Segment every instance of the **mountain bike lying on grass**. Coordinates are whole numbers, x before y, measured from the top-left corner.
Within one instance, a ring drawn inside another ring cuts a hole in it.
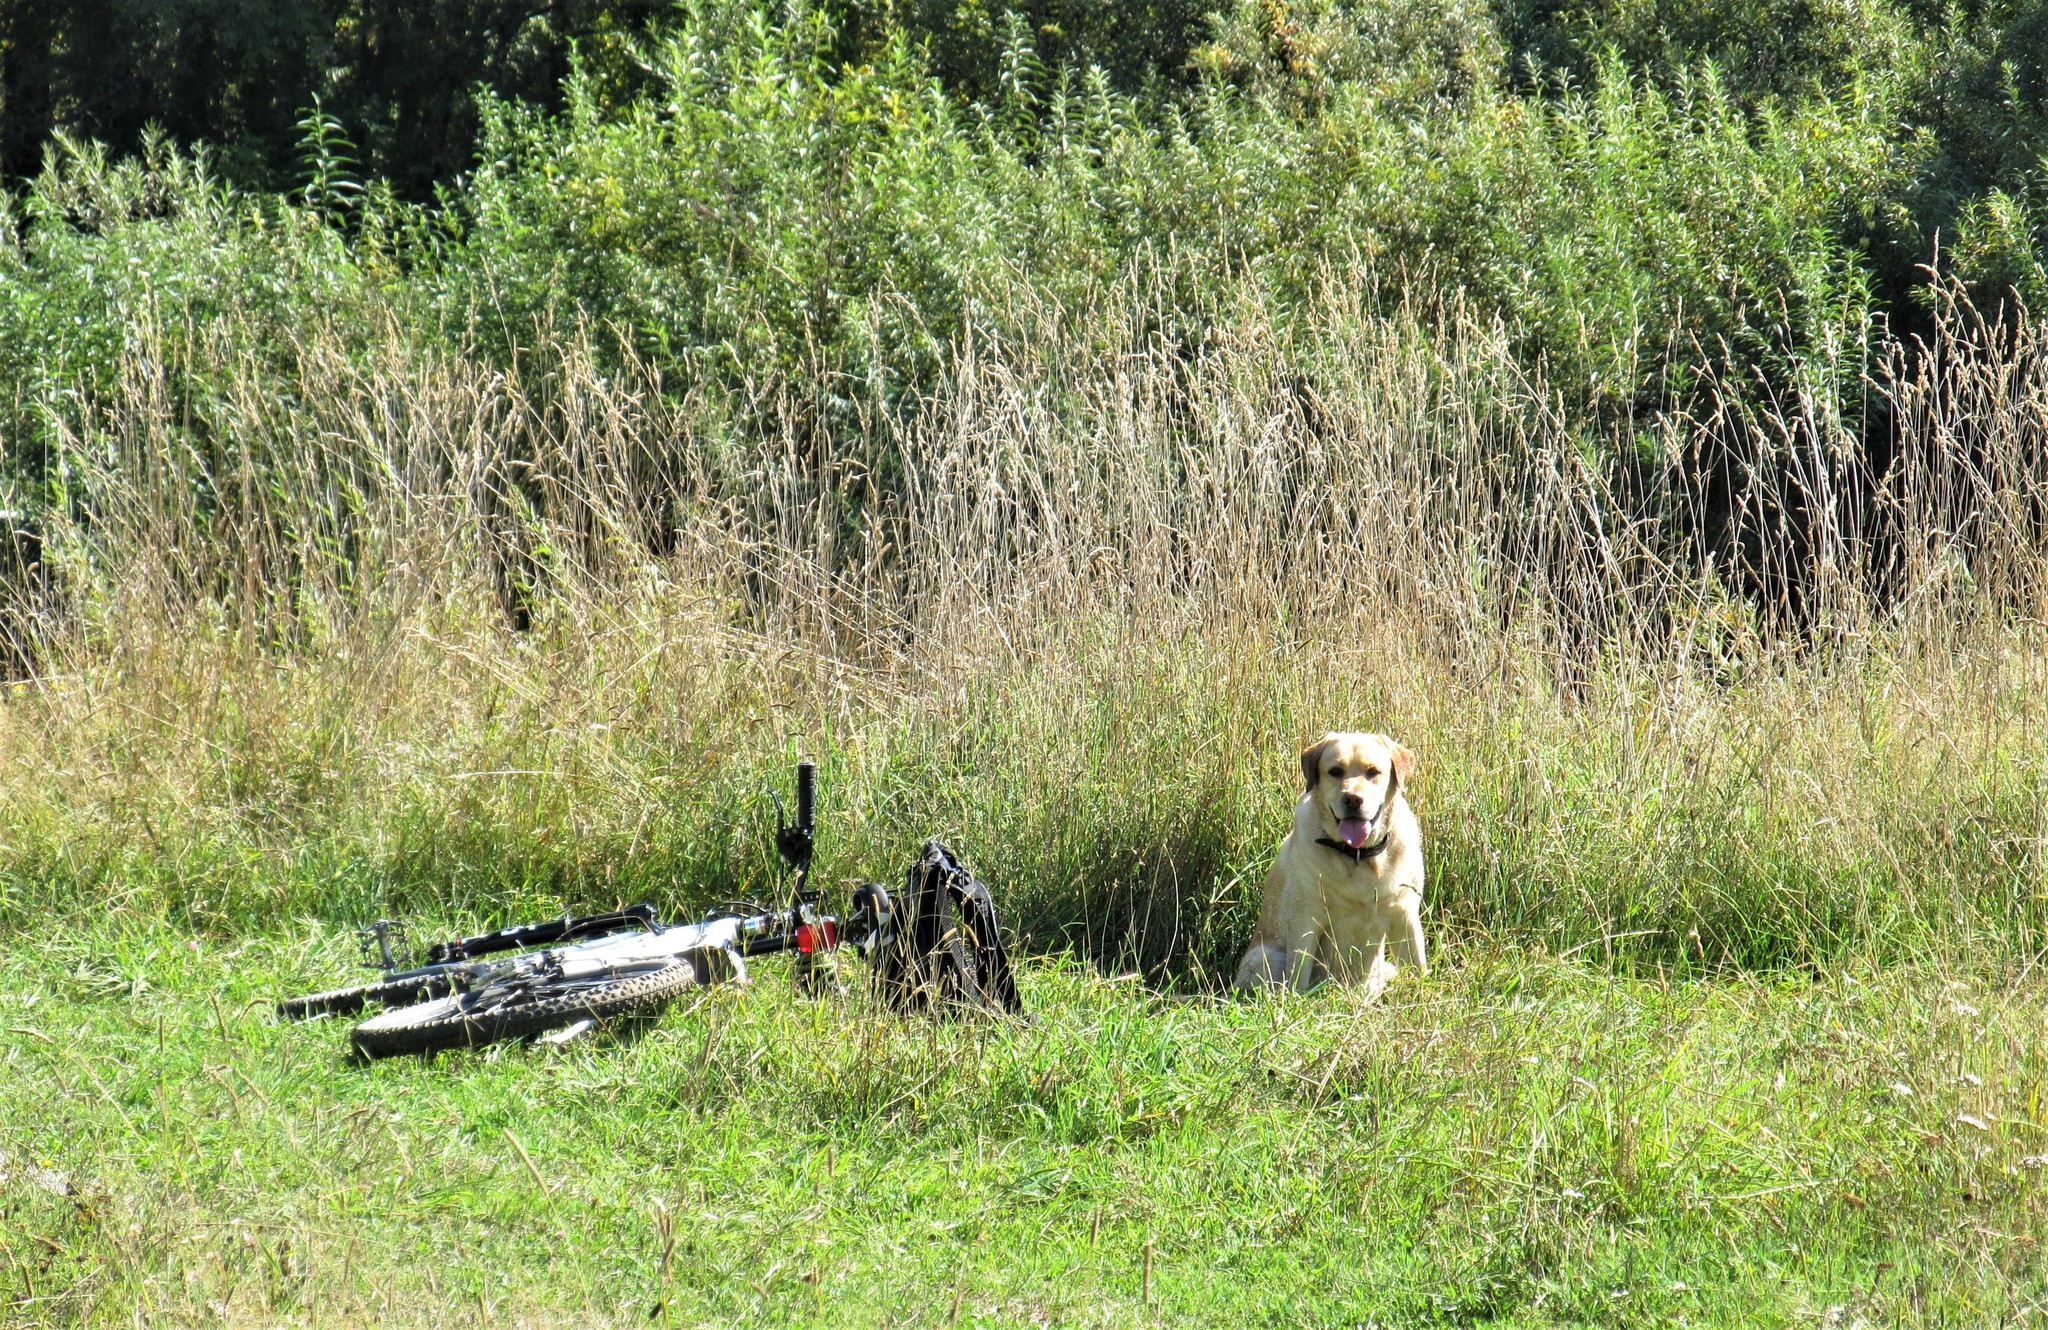
[[[422,964],[407,966],[399,960],[407,930],[394,920],[380,920],[362,932],[383,978],[370,984],[284,999],[277,1010],[286,1019],[355,1014],[378,1002],[385,1010],[355,1026],[350,1041],[360,1056],[376,1058],[525,1038],[566,1042],[604,1018],[652,1011],[689,987],[748,980],[747,958],[794,951],[798,990],[814,994],[838,989],[838,952],[850,946],[868,961],[874,994],[899,1012],[1016,1014],[1022,1010],[990,894],[936,839],[927,843],[899,898],[872,882],[854,889],[847,919],[827,914],[809,876],[815,840],[815,764],[798,764],[796,825],[778,824],[775,844],[796,875],[785,907],[729,902],[691,923],[662,923],[651,905],[511,927],[430,946]]]

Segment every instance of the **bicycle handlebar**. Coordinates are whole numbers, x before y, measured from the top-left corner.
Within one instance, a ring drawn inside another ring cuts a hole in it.
[[[816,765],[812,760],[799,762],[797,774],[797,822],[794,826],[778,825],[775,838],[777,847],[782,856],[799,873],[799,892],[807,881],[815,840]]]

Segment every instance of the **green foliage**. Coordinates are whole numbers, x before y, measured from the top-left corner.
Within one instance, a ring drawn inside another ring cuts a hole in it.
[[[1856,340],[1869,315],[1866,269],[1845,239],[1868,227],[1889,161],[1879,107],[1851,102],[1814,102],[1798,114],[1745,115],[1710,71],[1681,79],[1671,92],[1631,80],[1626,69],[1610,59],[1590,94],[1571,94],[1553,105],[1491,100],[1463,119],[1442,175],[1414,169],[1420,189],[1402,189],[1404,207],[1427,208],[1428,243],[1486,304],[1502,309],[1527,332],[1532,352],[1592,405],[1632,413],[1662,406],[1662,373],[1670,363],[1778,371],[1784,358],[1811,356]]]
[[[1045,64],[1057,68],[1100,68],[1118,92],[1156,94],[1187,84],[1191,77],[1190,54],[1208,32],[1212,6],[1187,0],[1029,0],[1016,4],[991,4],[984,0],[854,0],[825,6],[837,35],[835,51],[840,62],[858,64],[894,41],[906,38],[926,49],[932,74],[960,102],[990,105],[1002,100],[1013,81],[1016,38],[1022,35]]]
[[[297,124],[302,134],[299,158],[303,179],[300,197],[305,207],[337,221],[355,204],[364,187],[356,176],[360,166],[355,154],[355,146],[339,120],[324,112],[318,98]]]
[[[579,313],[624,326],[673,363],[739,378],[840,351],[864,322],[879,320],[912,364],[933,365],[938,351],[915,325],[920,311],[959,299],[960,242],[970,248],[985,237],[964,232],[949,189],[972,152],[956,135],[955,115],[900,41],[881,51],[879,62],[829,77],[830,31],[818,17],[775,28],[759,10],[710,13],[663,46],[653,66],[658,89],[614,120],[603,119],[586,78],[571,79],[567,114],[556,120],[504,101],[486,105],[485,163],[464,200],[473,220],[465,254],[443,269],[458,300],[491,310],[489,328],[515,343],[535,312],[567,302]],[[919,303],[904,311],[896,297],[907,290]]]
[[[480,310],[501,353],[519,343],[540,313],[569,311],[615,324],[689,380],[744,386],[767,366],[819,368],[821,419],[842,430],[862,394],[890,401],[931,388],[967,308],[1003,308],[1020,273],[1081,311],[1137,256],[1174,252],[1180,333],[1197,338],[1220,281],[1249,267],[1286,289],[1326,263],[1373,263],[1396,300],[1410,282],[1451,283],[1518,326],[1529,350],[1594,413],[1631,417],[1661,401],[1665,359],[1728,352],[1738,373],[1859,340],[1873,276],[1886,291],[1945,234],[1949,254],[1980,285],[2030,281],[2041,126],[2040,23],[2025,5],[1926,18],[1889,7],[1757,3],[1567,9],[1247,0],[1207,21],[1179,8],[1056,6],[998,13],[964,5],[767,9],[712,0],[678,12],[639,58],[626,54],[638,12],[609,6],[545,20],[555,37],[588,29],[611,33],[551,96],[515,79],[481,95],[482,165],[450,201],[469,232],[460,251],[406,256],[458,328]],[[333,217],[358,181],[353,138],[377,174],[405,152],[356,71],[325,92],[312,88],[290,144],[306,206]],[[381,17],[367,8],[332,17],[359,44],[388,27],[439,33],[434,16]],[[319,24],[295,10],[266,31],[275,43]],[[261,147],[252,132],[229,132],[228,159]],[[511,33],[538,32],[510,12],[490,18]],[[1910,112],[1927,128],[1902,142],[1896,123]]]
[[[1590,3],[1559,3],[1555,0],[1495,0],[1502,36],[1511,51],[1515,77],[1533,87],[1557,77],[1579,87],[1607,77],[1602,64],[1614,61],[1662,80],[1678,81],[1710,63],[1731,93],[1751,104],[1837,95],[1864,81],[1898,77],[1900,61],[1917,53],[1918,35],[1908,5],[1847,0],[1594,0]]]
[[[1912,168],[1909,182],[1895,193],[1890,222],[1901,261],[1930,262],[1938,250],[1944,267],[1971,284],[1985,307],[1995,306],[2008,291],[2038,306],[2043,294],[2040,254],[2048,233],[2048,16],[2039,5],[2000,2],[1960,6],[1941,13],[1927,40],[1928,54],[1902,78],[1906,110],[1915,132],[1903,153]]]
[[[2037,311],[2048,307],[2048,191],[2037,172],[2027,189],[2015,195],[1996,188],[1969,202],[1955,219],[1946,258],[1957,276],[1979,288],[1987,305],[2009,294]]]
[[[1364,261],[1384,273],[1393,301],[1414,280],[1450,281],[1521,329],[1530,350],[1595,414],[1655,405],[1667,355],[1729,352],[1741,366],[1853,341],[1867,314],[1866,277],[1848,238],[1866,228],[1890,163],[1881,102],[1849,95],[1791,111],[1746,112],[1711,72],[1683,75],[1669,92],[1608,59],[1590,92],[1542,102],[1495,92],[1496,51],[1471,12],[1393,6],[1347,29],[1332,10],[1292,34],[1284,57],[1254,8],[1237,12],[1198,57],[1213,74],[1186,108],[1162,116],[1112,90],[1100,70],[1083,77],[1047,66],[1021,26],[1009,29],[997,99],[963,112],[899,38],[858,68],[833,69],[834,31],[820,15],[777,27],[758,9],[705,5],[658,52],[649,97],[614,118],[575,80],[564,118],[493,103],[466,259],[447,270],[461,301],[505,312],[504,336],[551,304],[626,326],[652,354],[735,383],[777,364],[902,391],[928,388],[967,307],[1004,308],[1017,276],[1062,293],[1078,318],[1127,264],[1168,247],[1183,261],[1175,306],[1196,327],[1227,277],[1247,267],[1289,291],[1325,265]]]
[[[2043,289],[2042,24],[2030,6],[1993,4],[1951,11],[1779,2],[1526,9],[1463,3],[1245,0],[1199,22],[1180,7],[779,5],[707,0],[669,12],[651,37],[641,9],[592,3],[541,16],[485,5],[467,18],[497,33],[492,78],[472,90],[460,62],[379,85],[359,60],[304,96],[284,146],[245,126],[217,153],[186,153],[153,136],[134,157],[58,138],[0,246],[0,395],[8,473],[46,490],[61,436],[97,398],[134,329],[264,328],[258,360],[280,361],[307,320],[397,326],[406,342],[513,361],[580,323],[604,327],[698,407],[705,436],[759,436],[793,412],[814,444],[869,457],[872,477],[892,484],[891,432],[945,384],[967,330],[1024,344],[1052,329],[1085,344],[1107,303],[1147,273],[1158,348],[1177,358],[1201,354],[1248,288],[1285,314],[1332,269],[1362,269],[1379,306],[1460,307],[1500,319],[1591,441],[1609,455],[1707,379],[1767,398],[1819,363],[1848,408],[1867,346],[1917,317],[1912,291],[1938,248],[1983,304]],[[431,58],[461,25],[451,9],[390,14],[364,0],[321,19],[379,60]],[[430,84],[477,115],[482,156],[466,179],[407,137],[457,114],[421,111]],[[204,436],[218,417],[173,340],[163,368],[183,431]],[[273,165],[227,173],[296,183],[292,195],[235,194],[217,178],[252,151]],[[599,33],[576,61],[561,44],[575,32]],[[97,9],[52,27],[77,35]],[[1293,326],[1306,345],[1329,330]]]
[[[329,128],[301,207],[285,199],[239,196],[220,182],[204,157],[182,154],[153,136],[139,156],[112,161],[103,147],[60,140],[0,246],[0,506],[24,509],[38,528],[49,514],[67,514],[91,527],[103,516],[98,489],[148,476],[161,492],[161,510],[189,511],[202,525],[225,503],[220,477],[262,475],[261,492],[279,480],[278,457],[252,454],[246,397],[237,397],[225,366],[238,361],[272,385],[285,382],[310,334],[354,345],[389,312],[375,282],[374,248],[350,244],[324,217],[361,198],[343,173],[342,146]],[[132,454],[92,449],[84,439],[121,383],[140,366],[157,413]],[[371,236],[403,215],[383,193],[374,208],[356,208]],[[195,566],[229,556],[225,547],[182,551]]]

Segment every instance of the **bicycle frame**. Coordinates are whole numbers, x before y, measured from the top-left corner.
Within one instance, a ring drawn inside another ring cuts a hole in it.
[[[438,996],[549,969],[572,980],[587,972],[593,980],[635,972],[652,964],[692,958],[712,982],[747,981],[745,958],[790,951],[806,956],[836,952],[841,944],[841,919],[820,910],[821,893],[808,881],[815,845],[815,763],[806,760],[797,767],[797,820],[793,826],[778,821],[775,839],[779,852],[796,872],[789,908],[752,914],[715,913],[694,923],[664,923],[652,905],[640,904],[598,914],[519,925],[430,945],[425,964],[407,968],[395,964],[392,937],[404,932],[397,920],[380,919],[363,931],[367,947],[372,939],[381,957],[384,982],[419,980],[427,995]],[[883,933],[889,908],[885,891],[869,885],[854,894],[859,936],[848,940],[865,953]],[[522,953],[502,962],[482,959],[505,952]]]
[[[651,906],[635,906],[632,910],[507,929],[484,936],[489,945],[473,946],[479,939],[465,939],[431,947],[426,965],[384,971],[384,982],[418,980],[428,996],[439,996],[546,970],[568,981],[614,978],[681,960],[691,960],[710,982],[747,981],[746,958],[792,951],[807,955],[836,951],[841,944],[839,918],[810,911],[799,921],[783,911],[747,916],[727,915],[685,924],[656,922]],[[523,951],[499,961],[480,958],[532,944],[507,939],[540,931],[543,938],[573,939],[565,945]],[[865,935],[852,943],[864,951]]]
[[[894,936],[887,890],[872,884],[854,892],[852,930],[821,909],[821,895],[808,878],[815,844],[815,766],[806,761],[797,768],[797,823],[785,825],[777,812],[776,847],[796,872],[786,908],[717,909],[692,922],[663,922],[652,905],[642,904],[581,917],[569,916],[454,939],[429,946],[424,963],[406,967],[398,961],[406,929],[395,920],[379,920],[363,931],[367,961],[374,950],[382,978],[373,984],[283,1000],[278,1010],[287,1018],[359,1012],[369,1002],[383,1003],[387,1015],[358,1026],[353,1038],[361,1048],[365,1031],[377,1026],[380,1039],[390,1035],[389,1013],[458,999],[458,1005],[421,1018],[433,1022],[460,1011],[459,1019],[487,1024],[499,1013],[547,1011],[546,1017],[525,1017],[522,1030],[529,1032],[535,1020],[574,1014],[564,995],[588,994],[593,1011],[609,1002],[633,1003],[633,986],[654,983],[661,994],[673,991],[679,972],[681,984],[748,983],[747,958],[784,952],[796,952],[795,984],[808,994],[839,987],[835,957],[844,940],[869,959]]]

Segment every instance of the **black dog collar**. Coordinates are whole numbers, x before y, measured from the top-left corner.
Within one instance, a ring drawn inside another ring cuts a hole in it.
[[[1326,837],[1319,837],[1316,843],[1335,851],[1357,863],[1375,857],[1386,849],[1391,839],[1391,827],[1387,834],[1383,835],[1377,843],[1371,846],[1354,848]]]

